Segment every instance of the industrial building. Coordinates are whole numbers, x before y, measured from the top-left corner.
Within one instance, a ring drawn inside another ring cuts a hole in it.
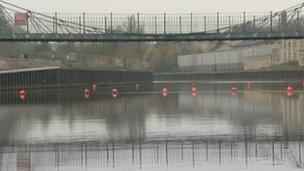
[[[282,64],[287,62],[294,61],[298,61],[300,66],[304,66],[304,40],[281,40],[277,41],[242,42],[238,42],[230,43],[221,42],[215,45],[213,49],[211,49],[212,52],[197,54],[183,55],[178,57],[178,64],[180,71],[228,71],[253,70],[265,68]]]

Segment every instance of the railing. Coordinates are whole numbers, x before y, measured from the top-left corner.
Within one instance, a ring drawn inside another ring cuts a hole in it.
[[[0,13],[6,22],[0,26],[0,30],[6,30],[2,27],[10,27],[14,35],[2,31],[0,40],[5,41],[11,40],[26,41],[32,41],[36,40],[41,41],[66,41],[125,41],[167,41],[198,40],[223,40],[227,39],[231,40],[240,39],[267,39],[290,38],[300,38],[304,37],[303,4],[278,12],[252,13],[207,13],[195,14],[197,13],[179,14],[166,13],[160,14],[137,13],[125,14],[116,14],[112,13],[108,14],[80,13],[40,13],[29,10],[1,0]],[[24,22],[16,22],[16,15],[23,16]]]

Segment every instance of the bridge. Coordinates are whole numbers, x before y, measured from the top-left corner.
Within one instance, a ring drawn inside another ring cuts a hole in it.
[[[209,41],[242,40],[263,40],[286,39],[300,39],[304,38],[304,28],[303,11],[304,3],[278,12],[254,13],[212,13],[198,14],[194,13],[184,14],[173,14],[169,13],[157,14],[144,14],[140,13],[126,14],[116,14],[112,13],[108,14],[78,13],[41,13],[20,7],[5,1],[0,0],[0,42],[129,42],[182,41]]]

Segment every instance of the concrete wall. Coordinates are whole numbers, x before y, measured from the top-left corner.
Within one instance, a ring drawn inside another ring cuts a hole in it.
[[[90,85],[94,83],[106,85],[107,84],[112,85],[121,84],[136,83],[140,83],[144,82],[151,83],[153,80],[153,73],[149,72],[137,71],[112,71],[90,70],[75,70],[55,68],[40,68],[36,69],[19,70],[5,71],[0,71],[0,89],[11,89],[30,88],[53,87],[68,87],[75,86]]]

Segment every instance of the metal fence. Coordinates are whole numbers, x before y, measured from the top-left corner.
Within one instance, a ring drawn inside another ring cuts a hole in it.
[[[149,168],[176,168],[180,167],[209,168],[219,168],[224,166],[231,168],[264,167],[275,167],[279,165],[283,165],[293,167],[302,165],[303,142],[295,140],[279,140],[272,139],[268,140],[244,140],[240,141],[230,140],[226,141],[220,140],[206,140],[188,141],[179,140],[175,141],[165,140],[150,142],[143,142],[139,141],[127,143],[108,143],[104,144],[96,142],[86,142],[55,144],[17,145],[0,148],[0,169],[6,171],[30,168],[41,170],[62,170],[100,168],[119,168],[117,169],[136,168],[140,169]]]
[[[187,13],[180,14],[168,13],[140,13],[120,14],[113,13],[107,14],[85,13],[40,13],[29,10],[23,8],[7,2],[1,1],[1,8],[0,13],[6,24],[1,27],[11,27],[14,32],[16,30],[23,35],[14,35],[17,37],[11,37],[11,35],[3,36],[3,40],[10,40],[14,39],[32,41],[37,40],[52,41],[99,41],[148,41],[159,40],[165,41],[180,40],[202,40],[245,39],[255,38],[264,39],[269,38],[273,39],[278,38],[301,38],[304,34],[303,30],[304,26],[303,15],[303,4],[278,12],[246,13]],[[24,14],[27,19],[23,25],[18,25],[14,19],[15,14]],[[170,33],[178,37],[169,37]],[[166,37],[158,37],[166,35]]]
[[[245,21],[250,21],[254,19],[269,15],[269,13],[201,13],[197,14],[191,13],[186,14],[160,13],[156,14],[146,13],[116,14],[116,13],[105,14],[91,13],[77,13],[73,14],[69,13],[45,13],[45,15],[53,17],[59,20],[70,21],[84,26],[78,28],[78,33],[85,33],[84,25],[100,28],[109,32],[122,31],[130,33],[160,34],[185,33],[206,32],[239,24],[241,24]],[[30,24],[30,32],[34,31],[34,25]],[[48,26],[51,28],[54,26],[50,25]]]

